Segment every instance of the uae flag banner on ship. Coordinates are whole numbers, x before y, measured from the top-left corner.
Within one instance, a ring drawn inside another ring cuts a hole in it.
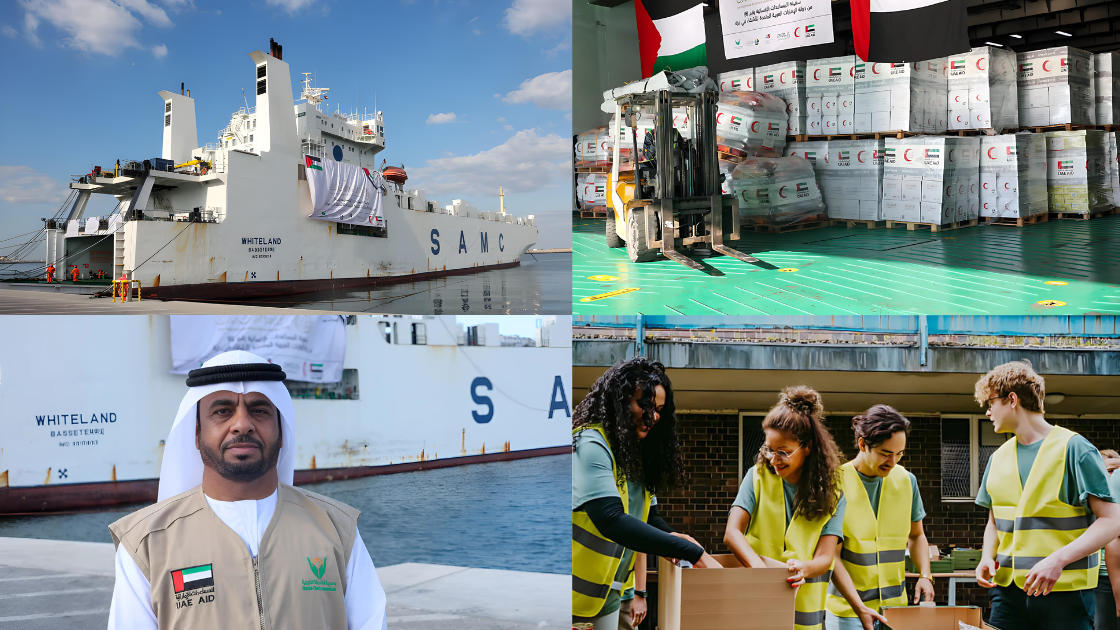
[[[707,64],[706,37],[703,11],[704,0],[634,0],[641,65],[643,79],[665,70],[677,71]]]
[[[855,53],[865,62],[911,62],[949,56],[969,52],[970,46],[967,29],[966,0],[850,0]]]

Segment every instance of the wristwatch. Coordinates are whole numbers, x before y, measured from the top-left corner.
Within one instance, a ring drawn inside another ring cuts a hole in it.
[[[645,599],[648,599],[648,594],[646,590],[635,590],[634,593],[635,596],[641,597]]]
[[[922,579],[922,578],[930,580],[932,583],[933,578],[932,574],[926,575],[928,574],[920,574],[918,579]]]

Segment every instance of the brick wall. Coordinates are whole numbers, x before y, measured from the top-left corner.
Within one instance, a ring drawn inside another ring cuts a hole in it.
[[[688,489],[658,498],[661,513],[674,527],[695,537],[711,553],[729,553],[722,540],[726,516],[738,490],[738,417],[730,415],[686,415],[679,418],[689,480]],[[902,464],[916,476],[927,514],[924,525],[929,543],[939,545],[944,551],[951,543],[961,547],[981,548],[987,511],[971,503],[945,503],[941,501],[941,455],[940,420],[932,418],[913,419],[912,430]],[[1078,432],[1100,448],[1120,449],[1120,422],[1101,420],[1062,420],[1059,424]],[[846,457],[851,458],[856,454],[848,418],[829,420],[829,426]],[[988,598],[985,588],[958,585],[957,604],[987,606]],[[946,605],[948,586],[943,579],[936,586],[938,604]],[[744,472],[751,465],[744,462]]]

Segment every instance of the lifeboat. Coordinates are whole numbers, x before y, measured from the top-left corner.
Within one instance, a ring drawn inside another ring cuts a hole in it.
[[[408,178],[406,173],[402,168],[396,167],[385,167],[382,171],[384,179],[391,182],[396,183],[403,186]]]

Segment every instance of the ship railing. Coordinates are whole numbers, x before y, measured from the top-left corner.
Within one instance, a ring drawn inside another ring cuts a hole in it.
[[[366,143],[383,144],[383,139],[376,135],[370,134],[365,134],[357,136],[356,141]]]
[[[233,116],[246,116],[255,114],[256,109],[256,105],[248,108],[244,107],[240,108]]]

